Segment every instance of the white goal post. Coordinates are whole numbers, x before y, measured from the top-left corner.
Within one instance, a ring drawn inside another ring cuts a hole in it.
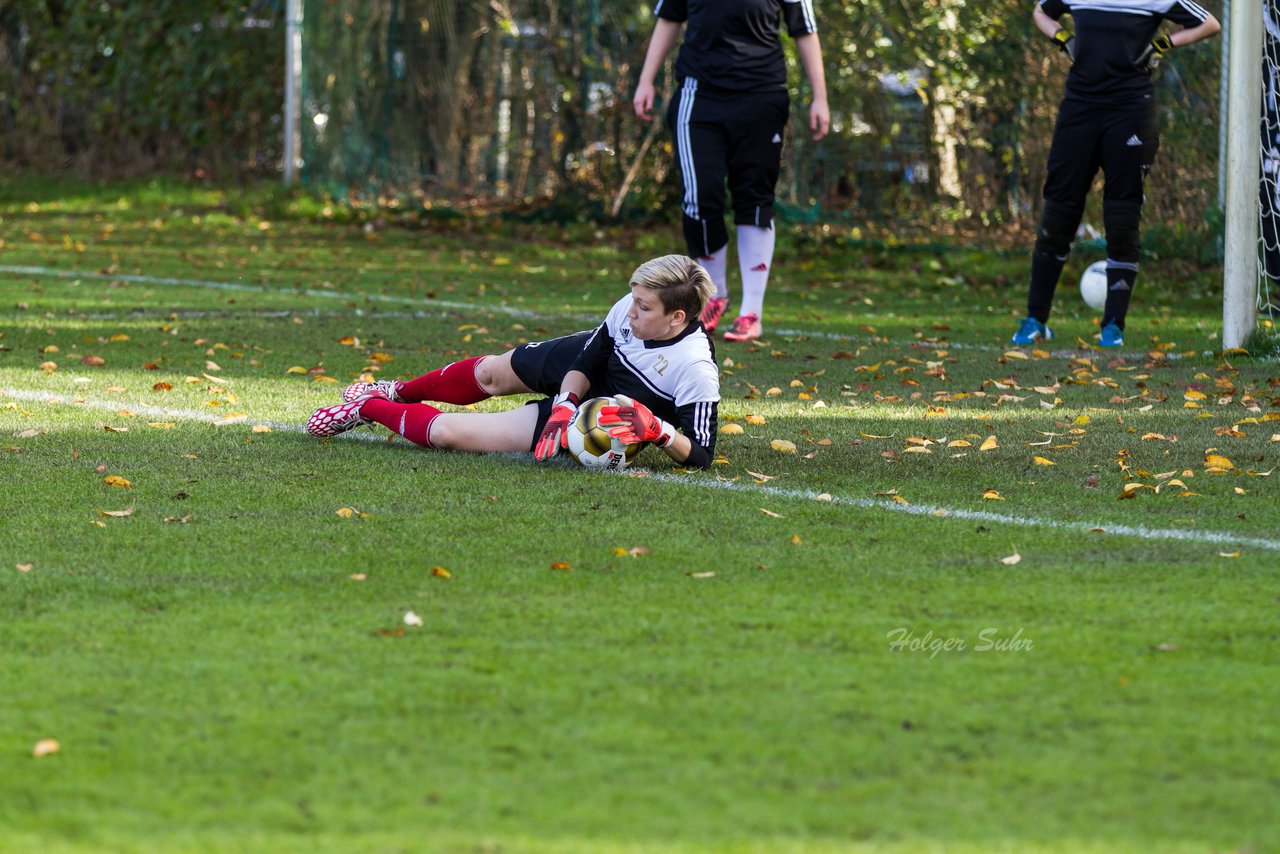
[[[1225,211],[1222,344],[1225,350],[1243,347],[1255,328],[1260,270],[1258,257],[1259,215],[1261,84],[1263,29],[1263,0],[1231,0],[1227,17],[1228,83],[1227,132],[1225,174]]]
[[[302,167],[300,126],[301,118],[300,94],[302,61],[302,29],[303,11],[302,0],[286,0],[285,81],[283,175],[285,185],[292,185],[297,180],[297,172]]]

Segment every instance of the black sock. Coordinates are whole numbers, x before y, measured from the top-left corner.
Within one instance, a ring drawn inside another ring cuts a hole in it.
[[[1044,252],[1034,252],[1032,257],[1031,276],[1028,295],[1028,315],[1043,323],[1048,322],[1055,290],[1067,257],[1058,257]]]
[[[1136,270],[1109,266],[1107,270],[1108,288],[1103,314],[1102,327],[1113,323],[1123,331],[1137,272]]]

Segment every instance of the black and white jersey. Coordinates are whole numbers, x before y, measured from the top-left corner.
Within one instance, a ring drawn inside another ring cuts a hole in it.
[[[711,342],[699,322],[690,323],[679,336],[666,340],[638,340],[633,336],[628,312],[633,298],[628,294],[614,305],[603,322],[591,335],[572,368],[585,374],[591,381],[591,395],[625,395],[644,404],[659,417],[679,428],[694,446],[686,463],[692,467],[705,467],[711,463],[718,428],[719,374]]]
[[[1157,34],[1164,19],[1183,27],[1194,27],[1204,22],[1208,14],[1202,6],[1192,0],[1041,0],[1040,7],[1050,18],[1057,20],[1066,13],[1072,16],[1075,41],[1075,57],[1066,81],[1065,97],[1095,103],[1122,105],[1151,97],[1153,88],[1149,73],[1138,66],[1137,61]]]
[[[780,23],[784,17],[788,33],[792,38],[817,32],[817,27],[812,0],[658,0],[653,13],[664,20],[687,24],[676,65],[677,80],[695,79],[703,87],[739,91],[778,87],[786,84],[786,66],[780,38]]]

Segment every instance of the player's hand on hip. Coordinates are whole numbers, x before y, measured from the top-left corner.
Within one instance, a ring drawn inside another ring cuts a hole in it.
[[[626,443],[649,442],[664,448],[674,439],[675,431],[671,425],[656,416],[643,404],[625,396],[617,395],[618,404],[608,404],[601,407],[597,416],[597,424],[612,436]]]
[[[551,412],[535,446],[534,455],[536,460],[541,461],[556,455],[567,443],[567,431],[577,412],[579,400],[577,395],[571,392],[562,392],[554,398]]]
[[[810,107],[810,128],[813,134],[812,139],[816,141],[821,139],[828,133],[830,126],[830,114],[828,105],[826,101],[814,101]]]
[[[1164,55],[1174,48],[1172,41],[1167,35],[1161,35],[1153,39],[1135,62],[1135,66],[1140,70],[1151,73],[1157,69]]]
[[[647,121],[652,120],[652,109],[655,97],[653,85],[641,82],[637,87],[633,100],[633,107],[638,118]]]
[[[1074,36],[1064,28],[1056,30],[1051,39],[1073,63],[1075,60],[1077,43]]]

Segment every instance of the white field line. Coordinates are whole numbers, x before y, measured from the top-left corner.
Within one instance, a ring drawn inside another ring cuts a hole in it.
[[[974,521],[997,525],[1051,530],[1095,536],[1099,533],[1150,541],[1171,541],[1239,548],[1244,547],[1280,552],[1280,540],[1238,535],[1226,532],[1176,529],[1066,521],[1045,517],[1023,516],[922,504],[916,505],[854,497],[832,496],[829,501],[819,502],[836,506],[904,514],[929,519]],[[225,416],[185,409],[175,409],[101,400],[84,400],[81,404],[51,392],[0,387],[0,398],[46,403],[55,398],[63,405],[83,406],[88,408],[115,411],[127,409],[139,415],[195,421],[211,424],[225,420]],[[677,485],[752,494],[788,501],[816,501],[820,493],[812,490],[792,489],[727,480],[650,471],[648,480]],[[302,424],[264,421],[248,418],[232,423],[236,425],[263,424],[275,432],[303,433]],[[386,435],[358,430],[344,435],[353,439],[385,442]],[[526,455],[507,455],[517,459]]]

